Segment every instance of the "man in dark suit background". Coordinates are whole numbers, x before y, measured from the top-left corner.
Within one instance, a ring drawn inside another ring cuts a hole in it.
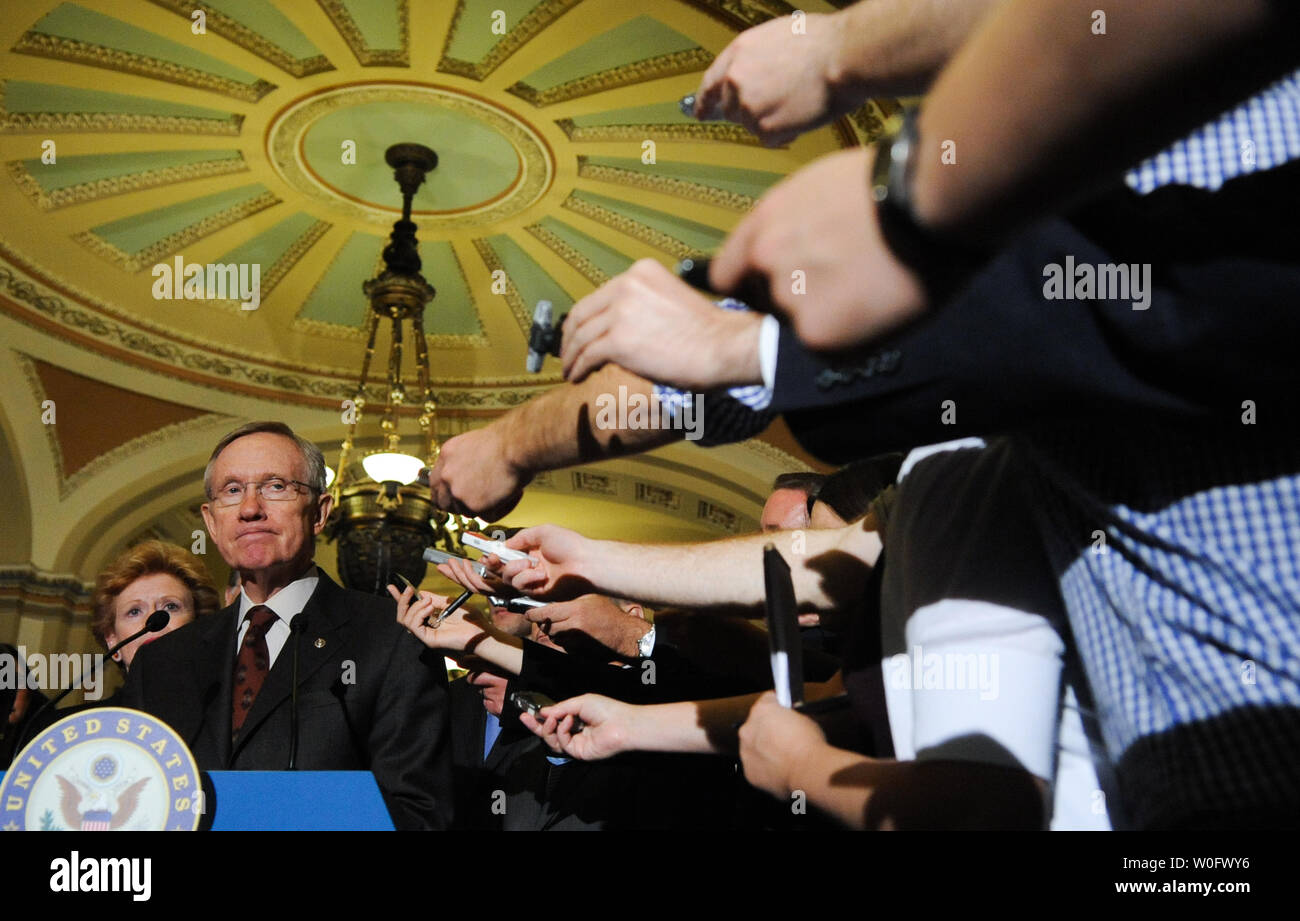
[[[184,737],[204,770],[367,770],[373,773],[397,828],[446,828],[452,809],[446,677],[441,657],[431,653],[396,623],[392,602],[339,587],[313,563],[315,539],[326,523],[332,503],[325,491],[325,466],[320,451],[281,423],[261,421],[233,430],[214,449],[205,474],[204,520],[225,561],[240,574],[240,597],[216,616],[187,626],[139,651],[124,691],[124,703],[163,718]],[[298,733],[291,732],[294,658],[298,671]]]
[[[468,676],[451,684],[452,739],[456,794],[456,827],[468,830],[545,831],[723,828],[731,821],[737,780],[729,762],[686,755],[660,754],[631,754],[612,761],[587,762],[556,754],[519,722],[519,711],[510,701],[511,691],[540,689],[518,675],[510,678],[493,673],[491,664],[467,655]],[[490,613],[496,629],[524,639],[527,645],[556,654],[561,663],[602,648],[599,641],[590,637],[569,656],[535,622],[496,604]],[[549,666],[538,669],[541,678],[557,661],[548,658]],[[579,627],[565,634],[572,640]]]

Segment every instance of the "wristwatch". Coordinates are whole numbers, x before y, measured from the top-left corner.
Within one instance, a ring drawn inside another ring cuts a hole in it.
[[[919,108],[911,107],[905,110],[902,127],[897,134],[878,143],[869,184],[882,239],[892,254],[928,282],[966,273],[983,261],[975,251],[945,239],[924,228],[916,221],[911,188],[920,147],[918,138]]]
[[[642,636],[637,642],[638,656],[643,659],[651,657],[655,643],[655,627],[651,625],[649,631]]]

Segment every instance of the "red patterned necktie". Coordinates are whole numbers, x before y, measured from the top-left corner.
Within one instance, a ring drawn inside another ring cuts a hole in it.
[[[270,626],[278,616],[266,605],[256,605],[249,610],[246,616],[249,621],[249,625],[240,648],[235,667],[232,685],[232,736],[237,736],[269,672],[270,657],[265,635]]]

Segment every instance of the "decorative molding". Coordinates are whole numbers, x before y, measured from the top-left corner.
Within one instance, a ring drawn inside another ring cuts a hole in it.
[[[481,81],[524,45],[581,0],[541,0],[523,19],[494,45],[483,58],[476,62],[470,62],[448,57],[445,48],[437,69],[441,72]],[[447,35],[447,45],[456,33],[464,8],[464,0],[458,0]]]
[[[12,52],[83,64],[215,92],[248,102],[257,102],[278,87],[260,78],[254,84],[246,84],[200,70],[163,60],[103,46],[32,31],[27,31],[14,46]]]
[[[366,43],[363,35],[347,8],[341,0],[318,0],[318,4],[330,19],[339,33],[347,43],[362,66],[409,67],[409,0],[399,0],[398,9],[399,23],[399,49],[370,49]]]
[[[475,238],[472,242],[481,259],[487,268],[490,275],[497,271],[502,271],[507,281],[506,290],[504,296],[522,332],[527,338],[532,322],[532,309],[526,306],[492,246],[484,238]]]
[[[591,163],[587,156],[578,156],[578,177],[644,189],[746,213],[755,205],[756,199],[745,194],[722,189],[705,184],[657,174]]]
[[[742,447],[747,451],[755,454],[764,460],[778,467],[784,472],[812,472],[815,468],[784,450],[763,440],[761,435],[742,442]]]
[[[541,224],[532,224],[524,229],[558,255],[597,287],[608,281],[610,276],[587,257]]]
[[[0,133],[77,132],[97,133],[110,132],[130,132],[227,136],[237,136],[241,134],[244,115],[227,113],[227,118],[221,120],[183,116],[167,116],[147,114],[98,113],[11,113],[4,106],[5,81],[0,80]]]
[[[301,259],[334,225],[326,221],[317,220],[284,251],[261,280],[262,299],[266,297]]]
[[[679,260],[687,258],[697,258],[705,255],[704,251],[693,248],[686,243],[636,220],[570,194],[563,203],[563,207],[599,223],[603,224],[670,254]]]
[[[707,68],[714,58],[710,52],[697,47],[644,59],[571,80],[545,90],[537,90],[521,81],[506,89],[511,93],[538,107],[667,77],[696,72]]]
[[[110,260],[130,272],[138,272],[192,243],[221,229],[277,204],[282,200],[268,191],[207,217],[174,233],[135,253],[127,253],[97,236],[93,231],[84,231],[73,235],[72,239],[99,255]]]
[[[175,334],[135,317],[115,316],[114,309],[71,285],[63,284],[79,302],[72,306],[45,284],[20,274],[15,254],[0,241],[0,263],[0,310],[46,335],[59,335],[116,363],[160,373],[169,373],[198,385],[225,392],[241,392],[317,405],[332,404],[353,396],[355,379],[350,380],[334,369],[299,364],[289,367],[273,357],[248,354],[231,355],[222,344],[188,339],[178,340]],[[510,408],[563,381],[560,375],[554,373],[476,378],[468,382],[435,377],[435,399],[442,408],[490,411]]]
[[[711,18],[738,31],[742,31],[773,18],[789,15],[796,9],[780,0],[683,0],[683,2],[703,12]]]
[[[741,520],[741,516],[733,510],[722,505],[703,498],[697,500],[696,518],[722,530],[734,533],[738,532]]]
[[[291,328],[312,334],[338,340],[365,341],[367,333],[363,325],[349,325],[303,317],[300,311],[291,323]],[[475,318],[480,329],[476,334],[424,334],[429,348],[456,349],[487,348],[492,345],[482,328],[482,323],[475,306],[471,300],[471,308],[475,310]],[[341,248],[331,259],[310,292],[303,300],[304,306],[324,283],[330,267],[334,265],[342,251]],[[466,291],[471,289],[459,260],[453,249],[453,262]],[[387,269],[381,253],[376,259],[373,271],[377,275]],[[359,300],[364,300],[364,295],[358,295]]]
[[[326,338],[361,342],[367,337],[363,328],[307,318],[297,317],[291,324],[291,329]],[[470,349],[489,348],[491,344],[486,335],[448,334],[426,334],[426,340],[430,349]]]
[[[881,116],[883,112],[874,104],[874,100],[870,100],[862,106],[849,114],[849,118],[860,133],[864,144],[872,144],[878,140],[886,134],[887,127]]]
[[[0,598],[4,599],[5,607],[16,606],[20,607],[27,603],[34,603],[44,607],[52,606],[84,615],[89,615],[94,586],[94,582],[83,582],[74,575],[61,575],[43,571],[31,565],[10,565],[0,566]]]
[[[65,480],[60,482],[60,501],[64,500],[83,485],[110,468],[152,448],[160,446],[175,438],[179,438],[199,430],[220,425],[222,434],[229,429],[233,416],[217,413],[206,413],[200,416],[164,426],[130,440],[95,458]]]
[[[461,390],[447,392],[435,391],[435,400],[438,404],[440,411],[452,407],[467,409],[501,409],[512,408],[527,402],[538,394],[532,391],[513,390],[507,391],[485,391]]]
[[[246,363],[218,353],[211,347],[193,348],[181,345],[165,334],[155,336],[69,305],[60,297],[38,287],[33,282],[19,278],[9,267],[0,264],[0,292],[32,308],[31,313],[72,333],[80,334],[114,349],[119,349],[171,367],[183,378],[214,389],[249,388],[279,391],[290,396],[321,402],[334,403],[354,396],[355,380],[324,377],[325,371],[305,368],[301,374],[288,373],[278,368]],[[557,373],[511,377],[480,378],[467,385],[445,379],[437,381],[438,386],[457,389],[435,390],[435,398],[440,407],[499,409],[515,406],[563,380]],[[0,307],[33,326],[29,313],[5,308],[5,301],[0,299]],[[370,396],[374,403],[383,402],[378,388]],[[119,356],[107,355],[112,360],[129,364]]]
[[[9,161],[6,165],[10,176],[26,197],[42,210],[48,211],[118,195],[196,179],[246,172],[250,169],[240,153],[240,157],[206,161],[143,171],[139,173],[105,178],[49,191],[43,188],[21,160]]]
[[[444,349],[474,349],[491,347],[491,341],[484,331],[481,318],[471,294],[470,306],[473,311],[478,332],[470,334],[424,333],[429,348]],[[349,326],[305,318],[297,316],[294,325],[336,339],[365,340],[365,330],[360,326]],[[466,292],[472,291],[459,259],[453,248],[451,260]],[[377,275],[386,270],[382,255],[377,258],[374,270]],[[437,296],[425,312],[426,318],[430,309],[436,310]]]
[[[261,277],[260,294],[263,303],[292,267],[334,226],[327,221],[317,221],[293,242]],[[233,314],[246,317],[255,312],[243,309],[238,297],[222,299],[196,298],[194,302],[227,311]]]
[[[129,440],[94,458],[70,476],[66,473],[60,444],[55,434],[55,425],[45,426],[47,442],[54,459],[59,487],[59,502],[63,501],[83,485],[114,465],[170,440],[218,423],[228,428],[232,416],[216,413],[205,413],[194,418],[166,425]],[[23,353],[16,352],[15,356],[21,365],[29,386],[36,397],[38,406],[42,404],[46,396],[33,360]]]
[[[503,135],[512,145],[521,163],[522,177],[505,194],[476,209],[454,213],[418,216],[422,232],[440,232],[495,225],[533,205],[549,189],[555,169],[546,143],[531,127],[506,110],[445,88],[393,84],[335,88],[307,98],[285,110],[268,128],[268,156],[275,170],[292,188],[348,217],[388,230],[400,212],[370,206],[342,197],[310,175],[299,162],[299,142],[315,121],[338,110],[376,102],[434,102],[440,107],[482,122]]]
[[[642,481],[635,481],[635,498],[637,502],[670,511],[678,511],[681,507],[681,494],[671,488]]]
[[[478,310],[471,287],[465,275],[463,266],[453,246],[451,250],[452,261],[464,290],[469,293],[469,306],[473,310],[478,332],[473,334],[425,334],[430,348],[488,348],[492,345],[483,327],[482,318]],[[436,310],[437,298],[436,294],[432,305]]]
[[[205,12],[207,28],[290,74],[299,78],[334,70],[332,63],[322,54],[303,59],[294,58],[285,50],[243,24],[200,0],[150,0],[153,4],[174,12],[189,20],[196,9]]]
[[[14,356],[21,368],[29,390],[34,397],[37,408],[43,407],[47,397],[44,387],[32,359],[23,353],[15,351]],[[42,426],[48,451],[54,462],[56,477],[60,490],[60,499],[62,499],[66,481],[61,446],[56,435],[54,426],[46,424]]]
[[[897,115],[901,115],[903,111],[903,105],[895,98],[878,98],[869,100],[869,104],[873,104],[880,111],[882,118],[891,118]]]
[[[69,305],[60,297],[40,289],[33,282],[21,279],[5,266],[0,265],[0,291],[31,308],[34,314],[70,332],[84,335],[110,348],[123,350],[172,367],[182,372],[187,371],[208,375],[213,379],[196,381],[211,386],[219,386],[219,382],[264,388],[273,385],[292,394],[332,400],[348,398],[353,388],[347,381],[282,373],[277,370],[228,359],[205,347],[193,348],[180,345],[165,334],[156,336],[109,320],[99,315]],[[26,312],[17,312],[16,317],[27,318]]]
[[[635,124],[579,127],[570,119],[566,118],[554,121],[557,126],[571,142],[641,141],[647,139],[667,141],[702,142],[715,142],[761,146],[759,139],[740,125],[718,122],[695,123]]]
[[[579,470],[571,472],[571,479],[574,491],[591,493],[599,495],[614,496],[619,495],[618,482],[624,478],[620,475]]]

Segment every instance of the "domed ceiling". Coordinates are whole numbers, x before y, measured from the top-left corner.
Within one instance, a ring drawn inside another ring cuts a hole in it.
[[[714,57],[742,29],[793,9],[776,0],[686,0],[653,3],[600,0],[5,0],[0,40],[0,310],[45,346],[8,342],[34,393],[61,386],[60,371],[156,400],[159,425],[219,429],[265,402],[309,414],[319,432],[355,388],[367,307],[360,285],[374,274],[401,200],[383,151],[394,142],[416,142],[436,150],[440,162],[413,202],[425,274],[438,293],[424,315],[443,436],[527,399],[560,380],[554,360],[537,377],[523,372],[528,324],[535,301],[549,298],[560,312],[641,257],[667,263],[715,249],[744,211],[776,181],[821,154],[874,138],[894,108],[876,103],[783,149],[765,149],[737,125],[693,122],[678,108]],[[191,264],[256,267],[261,290],[255,306],[228,289],[185,300],[161,278]],[[85,431],[76,440],[56,433],[64,454],[88,451]],[[22,445],[28,436],[10,420],[8,440]]]

